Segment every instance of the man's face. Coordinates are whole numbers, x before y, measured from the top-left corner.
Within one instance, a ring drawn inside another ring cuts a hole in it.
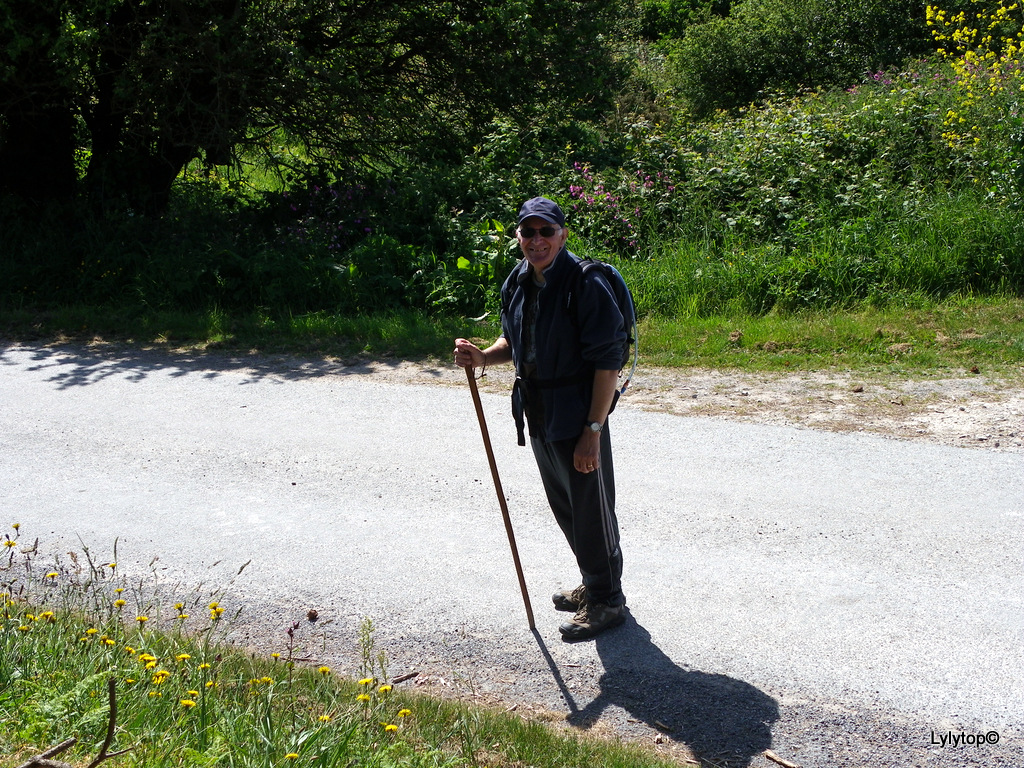
[[[517,230],[517,238],[522,252],[527,260],[538,274],[549,266],[565,244],[568,233],[564,227],[559,227],[540,217],[530,217],[520,224]],[[553,232],[548,238],[540,234],[542,229]],[[530,234],[532,230],[532,237],[526,238],[523,233]]]

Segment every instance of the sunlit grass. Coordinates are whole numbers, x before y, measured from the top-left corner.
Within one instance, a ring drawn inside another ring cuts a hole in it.
[[[803,312],[786,315],[744,316],[678,319],[653,318],[640,324],[644,364],[675,367],[687,366],[765,370],[885,369],[894,372],[933,374],[942,371],[955,375],[967,375],[976,367],[988,373],[1021,374],[1024,369],[1024,299],[951,300],[943,303],[841,312]]]

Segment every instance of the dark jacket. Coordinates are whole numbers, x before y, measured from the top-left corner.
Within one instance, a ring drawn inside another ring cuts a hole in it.
[[[611,288],[599,270],[588,270],[582,274],[574,300],[575,312],[568,307],[569,291],[581,260],[564,247],[544,273],[545,283],[539,290],[536,336],[537,361],[533,384],[524,386],[518,385],[513,392],[513,413],[522,413],[525,397],[540,398],[543,412],[543,435],[531,434],[549,442],[579,437],[589,414],[594,370],[620,370],[627,335],[625,324]],[[524,258],[512,271],[502,289],[502,334],[509,342],[518,378],[523,370],[524,341],[523,316],[527,292],[524,282],[531,279],[529,263]]]

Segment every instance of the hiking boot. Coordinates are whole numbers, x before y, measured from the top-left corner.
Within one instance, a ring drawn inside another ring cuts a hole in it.
[[[591,638],[605,630],[623,624],[626,618],[626,611],[625,606],[613,606],[603,603],[583,602],[571,620],[560,625],[559,630],[565,640],[581,640]]]
[[[586,587],[582,584],[571,590],[562,590],[553,594],[552,599],[555,609],[560,611],[577,612],[586,599]]]

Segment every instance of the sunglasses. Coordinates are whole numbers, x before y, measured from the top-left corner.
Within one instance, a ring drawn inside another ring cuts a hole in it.
[[[553,236],[563,228],[560,227],[545,226],[538,229],[530,227],[520,227],[519,230],[520,235],[525,239],[532,239],[535,235],[539,233],[541,237],[548,238]]]

